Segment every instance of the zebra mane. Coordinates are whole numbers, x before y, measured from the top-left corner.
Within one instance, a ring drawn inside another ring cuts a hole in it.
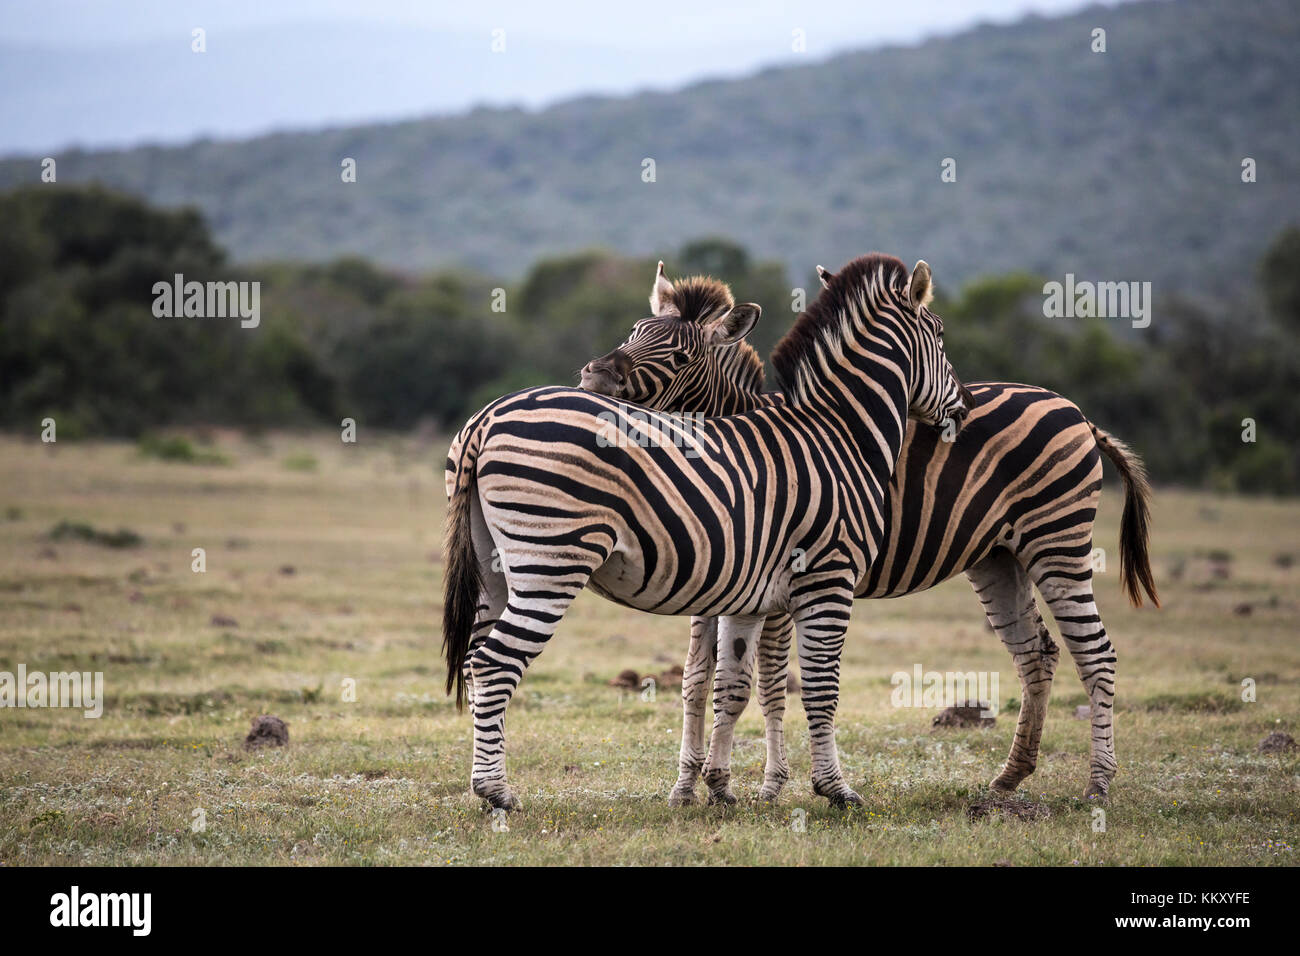
[[[827,349],[838,352],[849,326],[848,317],[862,312],[864,286],[870,285],[881,291],[890,292],[900,286],[906,288],[909,274],[905,265],[896,257],[880,253],[870,253],[852,260],[831,278],[828,285],[799,317],[790,330],[778,343],[771,355],[779,388],[790,398],[797,392],[801,369],[818,365],[818,352]]]
[[[672,292],[664,297],[670,309],[675,310],[679,319],[702,324],[717,316],[722,310],[734,307],[734,297],[728,284],[712,277],[696,275],[672,282]],[[723,376],[747,394],[760,394],[764,387],[765,371],[761,355],[746,341],[741,341],[724,351],[719,360],[719,370]]]
[[[671,292],[664,293],[661,305],[661,314],[674,313],[680,321],[702,324],[716,317],[722,311],[731,309],[735,303],[729,285],[710,276],[697,275],[672,282]]]

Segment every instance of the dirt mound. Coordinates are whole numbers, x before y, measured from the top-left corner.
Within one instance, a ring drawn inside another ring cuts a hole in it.
[[[630,669],[625,669],[618,674],[618,676],[608,682],[610,686],[628,690],[635,690],[639,688],[640,684],[640,678],[637,671]]]
[[[1291,752],[1297,749],[1297,743],[1291,735],[1280,731],[1273,731],[1257,746],[1260,753],[1278,753]]]
[[[1020,799],[1010,794],[993,794],[971,803],[967,809],[967,817],[972,822],[987,818],[1002,817],[1011,817],[1028,822],[1035,822],[1046,819],[1050,816],[1050,810],[1046,805]]]
[[[983,714],[993,708],[983,702],[970,702],[966,704],[948,707],[932,720],[932,727],[936,728],[945,727],[957,728],[980,727],[990,727],[994,725],[997,718]]]
[[[253,720],[251,729],[245,740],[245,748],[249,750],[265,746],[286,746],[289,741],[289,734],[287,724],[281,719],[272,715],[262,715]]]
[[[681,665],[672,665],[657,676],[656,680],[659,687],[664,688],[680,687],[683,682],[684,672]]]
[[[625,669],[608,682],[609,686],[625,690],[638,690],[642,689],[643,682],[648,679],[653,680],[658,689],[680,688],[683,682],[683,668],[679,665],[674,665],[658,674],[648,673],[642,676],[634,669]]]

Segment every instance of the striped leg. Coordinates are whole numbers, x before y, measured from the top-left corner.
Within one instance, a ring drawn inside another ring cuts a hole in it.
[[[484,586],[478,607],[471,637],[470,652],[467,656],[463,668],[466,681],[467,701],[471,717],[474,715],[474,688],[472,668],[473,653],[482,645],[495,627],[506,606],[508,594],[504,574],[485,569],[483,576]]]
[[[508,591],[506,580],[500,561],[495,556],[494,542],[484,520],[481,504],[476,495],[471,502],[471,533],[475,551],[480,567],[482,586],[471,636],[469,652],[466,656],[462,669],[465,679],[467,701],[472,719],[474,712],[474,689],[471,665],[473,652],[486,640],[503,612],[507,603]]]
[[[1041,617],[1028,574],[1009,551],[999,549],[965,572],[983,605],[988,621],[1013,657],[1022,691],[1018,721],[1010,753],[1001,771],[990,785],[995,790],[1014,791],[1023,779],[1034,771],[1054,673],[1059,659],[1059,651]]]
[[[759,795],[761,800],[776,801],[790,774],[786,753],[783,724],[790,646],[794,631],[794,624],[789,614],[783,612],[769,616],[765,621],[758,647],[758,689],[760,706],[764,715],[767,755],[764,782]]]
[[[471,655],[471,668],[474,686],[474,759],[471,780],[473,792],[496,807],[511,810],[521,809],[521,804],[506,782],[505,761],[505,712],[526,668],[543,649],[576,596],[585,584],[591,571],[581,574],[581,583],[574,583],[574,568],[568,567],[563,579],[542,575],[511,574],[508,600],[505,609],[489,635]]]
[[[1091,705],[1091,744],[1090,781],[1084,797],[1105,799],[1117,768],[1113,740],[1113,710],[1116,652],[1109,639],[1095,603],[1092,587],[1091,540],[1080,549],[1071,549],[1068,561],[1060,552],[1050,556],[1039,556],[1029,570],[1060,628],[1066,647],[1073,658]]]
[[[810,595],[802,606],[794,612],[802,687],[802,703],[808,722],[812,761],[812,780],[814,792],[829,799],[834,806],[863,805],[863,799],[850,788],[843,778],[835,742],[834,719],[838,703],[841,655],[852,602],[852,587]]]
[[[711,687],[717,650],[718,618],[692,617],[691,622],[691,635],[689,651],[683,670],[682,692],[684,716],[679,765],[679,777],[669,796],[669,806],[689,805],[695,802],[695,785],[703,766],[707,750],[705,711],[708,692]]]
[[[708,758],[703,771],[704,780],[710,791],[710,803],[736,803],[736,798],[730,788],[730,761],[735,724],[751,697],[754,662],[758,643],[765,621],[764,617],[748,616],[744,617],[724,617],[719,619],[717,642],[717,659],[713,689],[714,723],[710,737]]]

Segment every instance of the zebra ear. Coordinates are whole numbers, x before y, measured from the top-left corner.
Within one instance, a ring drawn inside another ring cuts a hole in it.
[[[735,306],[710,325],[705,332],[706,345],[711,348],[716,348],[732,345],[744,339],[756,325],[761,315],[761,307],[753,303],[744,303]]]
[[[816,269],[819,280],[824,289],[829,288],[830,280],[834,278],[834,274],[820,265],[816,265]]]
[[[672,284],[667,279],[664,273],[664,262],[660,260],[657,267],[656,276],[649,299],[653,315],[658,316],[663,314],[669,308],[668,304],[673,288]]]
[[[909,301],[914,310],[919,313],[920,309],[929,304],[933,297],[932,277],[930,268],[924,260],[918,260],[915,266],[909,281]]]

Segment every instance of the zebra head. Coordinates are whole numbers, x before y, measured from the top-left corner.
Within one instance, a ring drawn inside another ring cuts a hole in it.
[[[973,408],[974,399],[955,374],[943,349],[943,321],[928,308],[933,296],[931,268],[922,259],[909,275],[904,265],[894,257],[874,254],[853,260],[836,275],[818,265],[817,270],[824,291],[778,347],[773,357],[783,391],[797,402],[826,387],[814,369],[853,366],[858,362],[850,356],[873,356],[899,372],[906,391],[908,416],[928,425],[960,427]]]
[[[908,281],[907,301],[914,308],[916,336],[916,359],[913,364],[912,387],[909,416],[929,425],[944,425],[951,421],[958,430],[973,409],[974,399],[951,367],[943,346],[943,322],[928,307],[934,296],[930,266],[923,260],[918,260]]]
[[[756,325],[762,309],[753,303],[735,304],[728,287],[716,279],[696,276],[673,283],[664,276],[664,264],[659,263],[650,299],[653,314],[636,322],[626,340],[611,352],[588,362],[580,372],[580,385],[584,389],[669,411],[700,411],[706,414],[722,414],[708,408],[710,398],[731,387],[735,373],[725,359]],[[761,379],[761,363],[755,354],[748,364]]]

